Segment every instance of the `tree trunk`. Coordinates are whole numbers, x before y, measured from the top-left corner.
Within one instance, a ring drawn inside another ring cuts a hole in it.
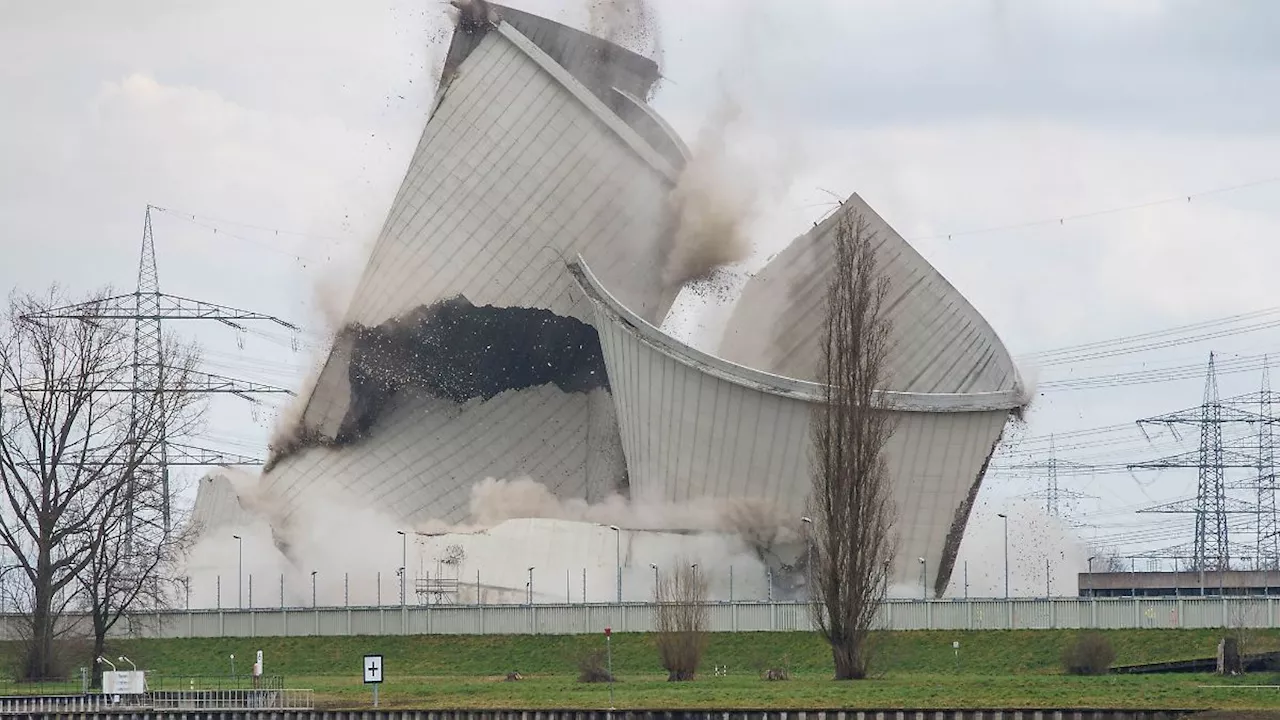
[[[37,581],[34,588],[31,643],[27,650],[24,679],[30,681],[49,680],[54,674],[54,625],[56,618],[53,609],[54,600],[51,553],[47,550],[40,550],[37,562]]]
[[[98,662],[98,658],[105,656],[106,626],[99,614],[95,612],[94,623],[94,637],[93,656],[90,661],[91,673],[91,687],[95,689],[101,689],[102,683],[103,664]]]
[[[864,643],[851,639],[846,639],[842,641],[831,643],[835,668],[835,680],[859,680],[866,678],[867,668],[867,655],[864,647],[858,647]]]

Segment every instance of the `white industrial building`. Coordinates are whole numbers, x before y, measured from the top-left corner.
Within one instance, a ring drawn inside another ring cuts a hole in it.
[[[747,284],[718,353],[702,353],[658,329],[681,288],[663,283],[673,230],[668,198],[690,156],[683,142],[645,102],[660,74],[654,62],[594,37],[533,15],[482,3],[464,3],[433,109],[330,353],[289,441],[280,445],[251,493],[214,478],[201,483],[195,513],[204,528],[236,524],[249,514],[269,523],[277,544],[288,556],[307,497],[318,494],[383,514],[399,526],[419,529],[472,521],[472,489],[485,478],[530,478],[567,502],[598,503],[619,495],[653,508],[715,498],[758,504],[797,538],[810,482],[808,416],[821,391],[814,381],[835,215],[825,220],[783,252]],[[919,557],[926,558],[931,587],[944,589],[981,479],[1010,412],[1025,402],[1013,361],[982,315],[855,194],[843,208],[862,212],[878,233],[881,264],[890,277],[895,335],[890,396],[901,417],[890,455],[900,536],[895,582],[920,586]],[[520,590],[527,567],[546,563],[547,551],[534,532],[559,525],[520,525],[521,541],[502,545],[508,577],[482,577],[477,587]],[[609,565],[615,539],[596,525],[561,552],[587,554],[563,568]],[[643,573],[656,561],[638,556],[619,560],[628,578]],[[463,584],[476,573],[455,560],[451,573]],[[409,565],[439,562],[437,547]],[[472,533],[479,556],[485,535]]]

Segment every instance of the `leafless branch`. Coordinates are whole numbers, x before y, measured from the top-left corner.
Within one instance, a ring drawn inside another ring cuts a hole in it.
[[[812,417],[812,534],[814,565],[813,613],[816,627],[831,646],[837,679],[864,679],[869,669],[869,636],[874,617],[885,596],[894,550],[892,501],[886,449],[895,427],[883,390],[892,331],[883,306],[889,289],[888,279],[879,273],[875,254],[876,236],[861,213],[846,213],[836,229],[833,272],[828,291],[819,372],[825,386],[823,401],[815,407]]]

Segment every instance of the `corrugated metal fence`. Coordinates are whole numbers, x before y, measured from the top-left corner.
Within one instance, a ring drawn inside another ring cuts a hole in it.
[[[591,634],[610,626],[615,632],[644,632],[652,630],[654,611],[652,604],[603,605],[465,606],[442,605],[374,608],[309,608],[173,611],[132,616],[115,628],[119,636],[174,638],[189,637],[317,636],[429,634]],[[1183,598],[1034,599],[927,601],[890,601],[881,608],[878,619],[879,628],[898,630],[971,630],[1082,628],[1165,628],[1278,627],[1279,608],[1274,598]],[[812,629],[810,607],[804,603],[773,603],[708,604],[712,632],[804,631]],[[0,631],[7,638],[16,637],[18,616],[4,616],[0,622]]]

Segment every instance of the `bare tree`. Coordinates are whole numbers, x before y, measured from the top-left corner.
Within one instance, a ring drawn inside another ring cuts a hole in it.
[[[81,602],[77,604],[88,612],[93,637],[92,658],[104,655],[107,635],[125,616],[171,607],[174,597],[177,567],[192,538],[189,532],[165,532],[162,484],[157,473],[140,472],[131,487],[120,484],[113,499],[95,519],[89,561],[77,578]],[[94,662],[92,680],[94,688],[100,686],[103,667]]]
[[[875,235],[862,215],[845,213],[836,229],[832,278],[829,285],[819,373],[825,389],[821,403],[815,405],[811,421],[813,474],[812,507],[815,594],[812,599],[815,625],[832,648],[836,679],[865,679],[869,668],[869,637],[873,619],[885,596],[894,551],[893,516],[886,448],[895,426],[883,392],[891,329],[884,307],[889,280],[878,272],[875,254]]]
[[[42,297],[13,295],[0,343],[0,544],[13,555],[30,601],[27,611],[29,643],[20,674],[30,680],[58,675],[54,646],[65,610],[78,604],[94,608],[98,603],[85,588],[141,582],[161,566],[140,561],[136,553],[152,544],[146,506],[162,502],[149,479],[159,474],[149,465],[168,429],[179,433],[199,416],[190,393],[184,391],[194,356],[167,350],[161,368],[151,369],[158,386],[139,393],[128,392],[136,370],[131,336],[123,322],[37,318],[62,305],[55,290]],[[113,605],[132,599],[113,590],[100,593],[100,602]]]
[[[655,628],[658,648],[663,666],[668,672],[668,681],[687,681],[694,680],[709,640],[708,630],[709,615],[706,603],[708,583],[698,567],[680,560],[673,569],[660,572],[655,591]]]

